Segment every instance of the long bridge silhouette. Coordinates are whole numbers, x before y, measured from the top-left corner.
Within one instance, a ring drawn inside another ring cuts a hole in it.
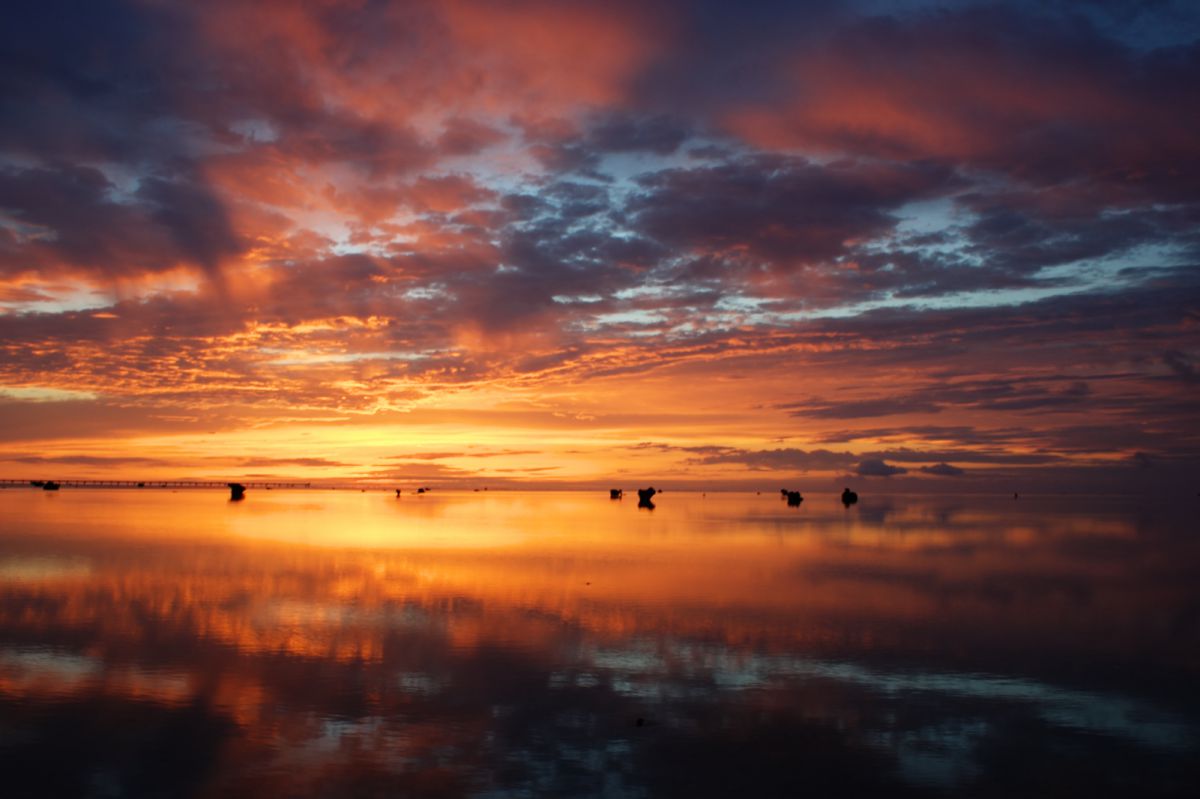
[[[228,489],[231,482],[239,482],[248,489],[300,489],[313,487],[312,482],[207,480],[137,480],[73,479],[39,480],[0,479],[0,488],[42,488],[47,482],[52,482],[63,488],[121,488]]]

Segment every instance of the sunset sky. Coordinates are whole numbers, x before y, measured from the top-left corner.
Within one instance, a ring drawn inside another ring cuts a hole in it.
[[[966,491],[1119,490],[1200,484],[1200,5],[1168,2],[604,2],[125,0],[18,2],[6,5],[0,32],[0,478],[274,479],[446,486],[764,488]]]

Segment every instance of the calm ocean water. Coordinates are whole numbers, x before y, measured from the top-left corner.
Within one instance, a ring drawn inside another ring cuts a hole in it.
[[[778,495],[664,493],[651,511],[595,493],[431,493],[423,496],[339,491],[253,491],[239,504],[214,491],[0,490],[0,792],[5,796],[613,796],[1184,796],[1200,784],[1200,507],[1161,507],[1143,499],[1059,497],[865,497],[848,510],[831,494],[811,494],[800,508],[788,508]]]

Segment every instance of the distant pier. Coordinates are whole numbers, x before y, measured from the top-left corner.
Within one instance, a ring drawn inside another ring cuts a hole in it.
[[[81,480],[62,479],[52,481],[62,488],[120,488],[187,489],[217,489],[228,490],[229,481],[161,480],[99,480],[95,479]],[[246,482],[240,483],[247,489],[305,489],[313,487],[311,482]],[[0,479],[0,488],[42,488],[47,480],[32,480]]]

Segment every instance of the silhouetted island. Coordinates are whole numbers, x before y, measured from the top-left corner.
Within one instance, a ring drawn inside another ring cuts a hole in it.
[[[243,484],[238,483],[227,483],[231,493],[230,500],[235,501],[244,500],[246,488]]]
[[[623,496],[623,489],[610,489],[610,499],[621,499]]]
[[[798,507],[803,501],[803,497],[799,491],[788,491],[786,494],[786,500],[789,507]]]
[[[644,489],[637,489],[639,499],[638,506],[653,509],[655,506],[651,500],[658,492],[652,487]]]
[[[852,491],[848,488],[845,488],[841,496],[841,500],[847,507],[858,502],[858,496],[856,492]]]

